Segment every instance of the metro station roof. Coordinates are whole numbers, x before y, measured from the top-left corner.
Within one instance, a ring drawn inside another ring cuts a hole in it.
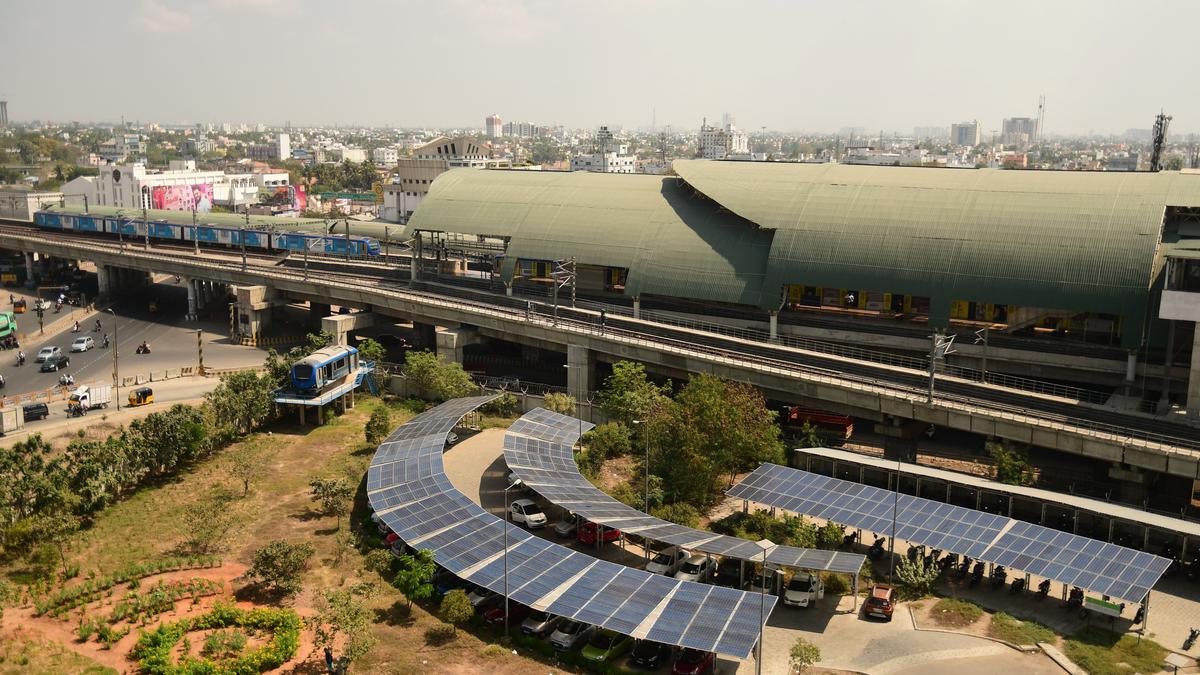
[[[1200,176],[1174,172],[1145,173],[982,170],[785,163],[675,160],[678,177],[587,173],[457,170],[440,175],[410,221],[408,233],[415,229],[510,237],[509,258],[552,260],[576,256],[581,264],[629,268],[626,294],[647,293],[778,308],[783,286],[800,284],[931,297],[933,318],[948,319],[951,301],[962,300],[1118,314],[1136,326],[1147,311],[1167,206],[1200,207]]]

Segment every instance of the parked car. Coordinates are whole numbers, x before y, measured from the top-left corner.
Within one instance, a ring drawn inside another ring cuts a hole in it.
[[[49,416],[49,406],[45,403],[32,403],[22,406],[24,422],[28,422],[43,419]]]
[[[713,570],[713,566],[712,559],[703,555],[693,555],[680,566],[678,571],[674,574],[674,578],[687,581],[708,582],[712,576]]]
[[[699,675],[713,672],[715,661],[715,655],[711,652],[706,652],[688,648],[683,650],[675,662],[672,671],[672,675]]]
[[[566,516],[555,525],[554,530],[557,535],[565,538],[574,536],[580,519],[578,515],[572,512],[568,512]]]
[[[611,662],[632,647],[632,637],[606,629],[601,629],[593,634],[582,651],[581,656],[587,660],[599,662]]]
[[[884,584],[876,584],[871,589],[869,596],[863,604],[863,615],[869,617],[878,617],[890,621],[893,615],[895,600],[895,591],[892,586]]]
[[[520,624],[530,615],[531,609],[527,606],[515,602],[509,601],[508,606],[509,625]],[[502,602],[495,607],[487,611],[484,615],[486,622],[492,624],[503,624],[505,616],[505,604]]]
[[[35,358],[35,362],[41,363],[54,356],[58,356],[62,354],[61,349],[56,346],[45,346],[39,350]]]
[[[606,543],[617,541],[620,537],[620,531],[616,529],[596,525],[598,524],[589,521],[585,521],[577,527],[577,540],[581,543],[587,545],[595,545],[598,526],[601,532],[601,540]]]
[[[663,574],[669,576],[674,575],[679,569],[682,564],[689,558],[689,554],[682,549],[673,546],[660,552],[645,566],[645,570],[654,574]]]
[[[542,637],[554,631],[557,626],[561,623],[562,618],[541,610],[531,612],[521,625],[521,633]]]
[[[764,592],[769,595],[779,595],[782,590],[783,584],[783,574],[778,570],[768,569],[763,572],[756,573],[751,578],[748,590],[753,593],[760,593]]]
[[[468,581],[463,580],[449,571],[445,571],[436,575],[432,581],[434,588],[438,595],[443,596],[454,590],[461,589],[469,592],[472,588]]]
[[[447,434],[445,445],[451,446],[455,444],[460,440],[458,434],[452,431]]]
[[[75,339],[70,346],[70,352],[85,352],[95,347],[94,339],[89,336],[83,336]]]
[[[632,651],[629,661],[631,665],[648,670],[657,670],[667,663],[671,655],[672,649],[669,645],[648,640],[638,640]]]
[[[824,585],[820,575],[806,572],[796,572],[788,583],[782,599],[784,605],[795,607],[812,607],[816,605],[818,600],[822,599],[824,595]]]
[[[731,588],[744,588],[749,581],[742,578],[742,561],[735,558],[728,557],[722,559],[719,563],[717,567],[715,583],[719,585]]]
[[[42,372],[54,372],[70,366],[70,358],[61,354],[49,357],[43,361],[39,370]]]
[[[562,651],[570,651],[587,641],[596,630],[595,626],[572,620],[568,620],[561,623],[552,633],[548,641],[555,650]]]
[[[482,586],[478,586],[468,595],[468,599],[476,609],[483,609],[491,606],[504,597]]]
[[[530,529],[537,529],[545,526],[547,522],[547,518],[541,507],[531,500],[527,499],[519,499],[512,502],[510,509],[511,517],[514,522],[526,525]]]

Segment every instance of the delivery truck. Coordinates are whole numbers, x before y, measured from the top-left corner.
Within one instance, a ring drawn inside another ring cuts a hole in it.
[[[89,409],[106,408],[111,401],[112,395],[112,385],[94,383],[90,385],[82,385],[72,392],[68,400],[67,413],[72,416],[85,415]]]

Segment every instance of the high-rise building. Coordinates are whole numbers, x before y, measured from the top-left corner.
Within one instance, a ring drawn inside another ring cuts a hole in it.
[[[743,155],[749,153],[749,147],[748,138],[745,132],[739,130],[731,124],[721,127],[710,126],[705,119],[700,131],[698,141],[698,156],[707,159],[724,159],[730,155]]]
[[[944,141],[948,138],[949,134],[947,127],[928,126],[929,127],[914,127],[914,138],[919,141],[924,140]]]
[[[499,138],[503,133],[503,126],[501,117],[496,113],[485,118],[485,135],[490,138]]]
[[[980,144],[981,140],[981,124],[976,120],[964,122],[951,125],[950,134],[950,140],[953,145],[964,146],[975,146]]]
[[[0,100],[0,128],[7,128],[8,126],[7,101]]]
[[[515,137],[525,139],[538,137],[543,135],[543,128],[531,123],[525,122],[509,122],[502,125],[502,134],[505,136]]]
[[[1003,119],[1001,141],[1006,145],[1027,145],[1037,138],[1037,122],[1036,118],[1020,117]]]

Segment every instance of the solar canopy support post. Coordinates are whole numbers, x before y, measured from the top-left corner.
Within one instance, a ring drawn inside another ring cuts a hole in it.
[[[508,499],[509,490],[521,482],[518,480],[506,486],[504,490],[504,498],[503,507],[505,512],[504,523],[503,561],[504,573],[503,579],[504,591],[504,635],[506,643],[509,639],[509,598],[507,554],[508,550],[508,530],[510,522],[510,511]]]
[[[762,675],[762,663],[764,655],[763,642],[765,631],[765,587],[767,554],[769,549],[774,548],[775,544],[766,538],[755,543],[760,547],[762,555],[762,568],[761,573],[763,577],[760,587],[760,614],[758,648],[758,654],[755,662],[756,666],[756,675]]]
[[[860,572],[856,571],[853,576],[852,586],[852,590],[854,597],[854,611],[857,612],[858,604],[858,595],[859,573]]]

